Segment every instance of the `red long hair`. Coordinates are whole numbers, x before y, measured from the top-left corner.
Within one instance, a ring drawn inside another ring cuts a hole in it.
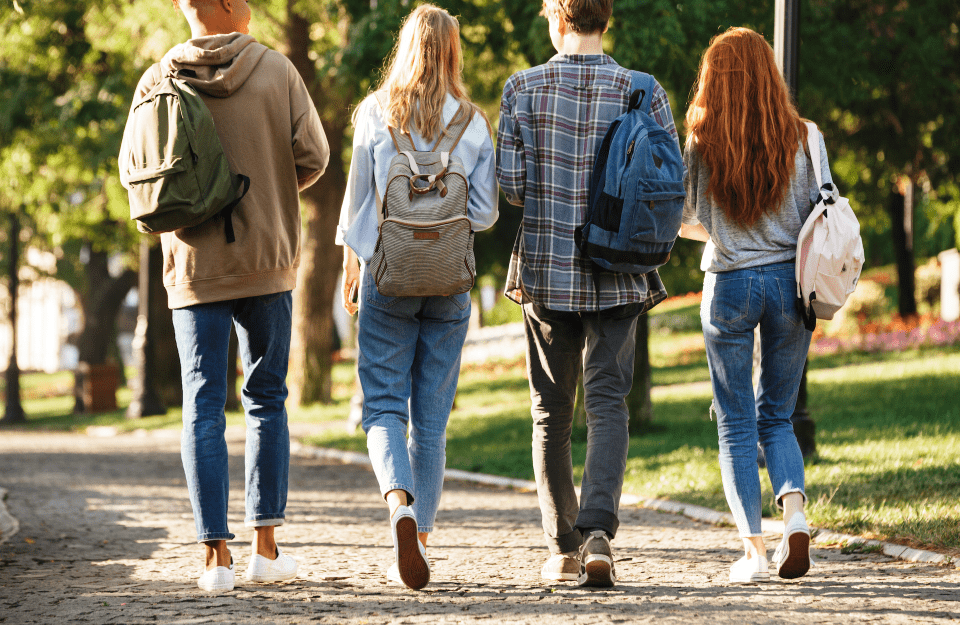
[[[747,28],[732,28],[713,38],[702,59],[695,91],[686,115],[688,133],[687,149],[695,148],[710,169],[709,195],[731,220],[744,227],[752,226],[763,214],[778,211],[795,170],[795,156],[799,145],[806,142],[807,130],[790,98],[785,82],[776,65],[773,49],[761,35]]]

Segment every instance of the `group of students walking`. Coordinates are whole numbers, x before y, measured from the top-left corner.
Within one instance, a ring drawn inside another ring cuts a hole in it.
[[[541,572],[543,579],[609,588],[617,582],[612,549],[629,443],[626,397],[632,383],[637,319],[668,295],[656,271],[640,275],[597,270],[574,244],[574,230],[583,223],[594,153],[610,123],[625,110],[631,95],[631,72],[603,53],[601,39],[611,17],[613,0],[545,0],[542,9],[557,54],[544,64],[514,73],[503,88],[495,148],[488,118],[468,97],[463,84],[459,23],[443,9],[423,3],[408,15],[378,88],[355,108],[352,162],[335,243],[344,248],[342,293],[345,310],[358,316],[358,370],[364,398],[362,422],[371,461],[387,508],[395,552],[385,567],[387,578],[418,590],[431,580],[426,540],[433,529],[443,486],[446,426],[454,400],[471,306],[470,294],[396,297],[380,294],[369,264],[378,241],[378,216],[391,162],[400,150],[393,133],[404,133],[417,150],[429,150],[453,123],[463,130],[450,154],[462,163],[468,182],[467,217],[473,232],[490,228],[498,218],[498,186],[523,215],[509,267],[505,296],[522,306],[534,429],[531,451],[548,554]],[[246,35],[251,15],[245,0],[174,0],[190,23],[193,39],[174,48],[142,78],[137,94],[144,94],[166,73],[175,72],[204,95],[231,167],[251,172],[250,190],[234,214],[235,242],[224,243],[221,227],[211,223],[162,235],[167,287],[173,312],[184,387],[182,456],[198,535],[206,553],[198,584],[207,591],[234,588],[234,564],[227,546],[227,450],[224,442],[227,353],[230,325],[236,326],[244,374],[242,398],[247,420],[245,524],[255,530],[246,578],[267,583],[296,577],[298,563],[276,545],[273,528],[284,523],[290,446],[284,403],[300,230],[298,192],[316,181],[326,167],[329,149],[307,89],[289,60]],[[686,196],[680,236],[708,242],[701,316],[712,383],[724,490],[746,552],[729,570],[732,583],[800,577],[811,567],[802,457],[790,421],[811,336],[795,307],[794,259],[798,235],[818,189],[804,126],[777,69],[772,49],[760,34],[735,27],[714,38],[705,52],[686,118]],[[757,465],[758,440],[785,523],[784,537],[770,561],[761,534],[761,493]],[[570,442],[577,385],[582,374],[588,433],[580,496],[575,490]],[[680,145],[666,92],[655,83],[650,114]],[[754,331],[760,327],[759,387],[752,386]],[[819,143],[822,181],[832,181],[821,136]]]

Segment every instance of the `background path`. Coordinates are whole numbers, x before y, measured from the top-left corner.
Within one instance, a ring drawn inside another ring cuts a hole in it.
[[[895,561],[879,554],[841,554],[839,549],[816,549],[820,567],[802,580],[755,585],[727,585],[727,567],[740,555],[736,530],[701,524],[682,517],[640,509],[624,509],[615,545],[619,583],[614,590],[587,590],[568,584],[546,585],[538,577],[545,556],[535,494],[448,482],[429,550],[434,581],[421,593],[388,584],[383,576],[392,554],[386,508],[378,496],[374,475],[366,468],[301,458],[292,459],[287,524],[277,530],[279,543],[300,561],[301,577],[276,586],[243,581],[251,532],[242,526],[242,431],[230,430],[231,528],[239,537],[231,546],[238,570],[238,587],[233,593],[207,594],[194,585],[200,559],[175,433],[105,438],[60,434],[0,432],[0,486],[10,490],[6,505],[20,523],[20,532],[0,547],[0,622],[7,623],[351,623],[579,623],[802,623],[950,623],[960,621],[960,571],[943,567]],[[766,537],[771,550],[780,536]]]

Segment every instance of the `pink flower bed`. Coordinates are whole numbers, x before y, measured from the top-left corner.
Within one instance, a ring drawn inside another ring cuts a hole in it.
[[[941,346],[960,345],[960,320],[949,322],[937,320],[928,325],[855,335],[850,337],[821,337],[814,339],[810,350],[819,355],[827,355],[843,352],[857,351],[866,352],[886,352],[899,351],[926,346]]]

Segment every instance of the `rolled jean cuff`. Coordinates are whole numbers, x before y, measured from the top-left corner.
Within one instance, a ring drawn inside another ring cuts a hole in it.
[[[575,525],[577,529],[584,533],[591,530],[602,530],[606,532],[611,539],[615,538],[619,523],[617,515],[605,510],[595,509],[585,509],[580,511]]]
[[[225,533],[221,532],[219,533],[209,533],[201,535],[198,535],[197,543],[204,543],[212,541],[223,540],[229,541],[235,538],[235,534],[227,532]]]
[[[285,521],[284,517],[268,517],[265,515],[261,518],[248,519],[244,521],[246,527],[259,527],[278,526],[283,525]]]
[[[574,551],[579,551],[582,544],[583,538],[581,532],[576,529],[568,533],[554,538],[546,535],[546,540],[551,554],[564,553],[568,553]]]
[[[418,525],[418,533],[431,533],[435,527],[431,526],[422,526]]]
[[[401,484],[395,483],[387,486],[383,489],[381,494],[384,501],[386,501],[386,497],[389,492],[396,490],[404,491],[407,495],[407,506],[412,505],[415,500],[413,493],[413,489]]]
[[[778,509],[783,510],[784,507],[782,502],[782,498],[787,495],[794,493],[798,493],[802,496],[804,505],[807,503],[807,498],[804,491],[802,489],[793,487],[785,487],[778,495],[775,500],[776,505]]]

